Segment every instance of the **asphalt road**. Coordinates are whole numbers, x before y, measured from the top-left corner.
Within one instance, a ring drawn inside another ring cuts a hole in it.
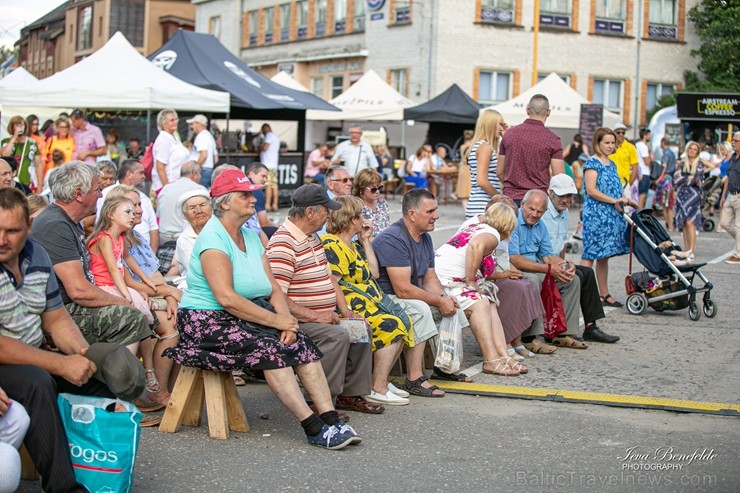
[[[507,491],[528,492],[680,492],[685,491],[740,492],[740,418],[571,403],[453,394],[441,399],[413,398],[410,406],[390,408],[380,417],[352,413],[351,424],[365,438],[363,443],[335,453],[308,447],[300,427],[263,384],[249,384],[239,390],[252,431],[222,441],[209,438],[207,427],[181,429],[178,434],[163,434],[154,429],[144,429],[136,469],[135,491],[141,492],[404,491],[435,492]],[[632,316],[623,309],[610,311],[601,327],[623,338],[615,345],[592,344],[586,351],[560,349],[553,355],[528,359],[529,374],[513,378],[476,374],[475,383],[584,391],[740,404],[740,357],[740,304],[736,293],[740,267],[721,262],[732,245],[728,234],[701,233],[698,242],[698,261],[712,261],[702,270],[716,286],[711,296],[719,305],[718,317],[691,322],[685,310]],[[447,241],[464,217],[458,205],[442,206],[434,237],[435,246]],[[618,299],[625,300],[623,280],[627,270],[626,256],[611,262],[610,290]],[[465,366],[474,369],[482,358],[470,333],[465,332]],[[38,483],[24,482],[21,491],[35,491]],[[396,219],[401,212],[398,202],[390,203]]]

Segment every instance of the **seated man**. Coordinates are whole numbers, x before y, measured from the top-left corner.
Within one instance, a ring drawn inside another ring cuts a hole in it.
[[[344,318],[361,318],[350,310],[338,284],[331,274],[322,244],[316,232],[322,228],[329,215],[329,209],[338,210],[342,206],[328,197],[325,190],[317,184],[307,184],[297,188],[292,197],[292,206],[285,221],[270,238],[267,249],[267,256],[275,279],[287,296],[291,315],[301,322],[299,326],[317,345],[324,355],[321,361],[332,396],[337,396],[335,409],[377,414],[384,412],[384,405],[369,402],[362,397],[371,393],[372,360],[372,349],[370,344],[350,343],[347,331],[338,325],[340,318],[336,311]]]
[[[30,227],[28,204],[22,193],[12,188],[0,189],[0,234],[4,242],[0,255],[0,370],[0,386],[10,398],[19,402],[29,413],[31,420],[24,442],[35,465],[42,477],[42,490],[51,492],[88,491],[76,482],[70,460],[68,444],[57,406],[57,391],[79,394],[121,398],[129,401],[140,395],[144,387],[144,370],[132,354],[122,346],[100,343],[89,346],[63,306],[57,283],[48,254],[35,242],[27,239]],[[44,332],[59,351],[39,350],[44,340]]]
[[[523,197],[518,215],[518,224],[509,241],[510,263],[524,273],[525,277],[536,283],[539,289],[548,270],[554,278],[562,297],[567,326],[566,332],[552,340],[554,346],[584,349],[588,346],[575,338],[580,338],[579,315],[580,280],[576,275],[575,267],[572,262],[567,262],[555,254],[550,241],[549,231],[541,219],[547,208],[548,198],[546,193],[540,190],[530,190]],[[528,330],[523,333],[522,339],[529,342],[524,346],[536,353],[551,354],[556,348],[541,341],[544,330],[541,319],[537,319]]]
[[[428,382],[423,372],[423,361],[426,342],[438,334],[435,318],[456,316],[463,328],[469,325],[464,313],[454,299],[447,296],[434,270],[434,250],[430,234],[438,217],[436,200],[428,190],[414,189],[404,195],[402,205],[402,218],[381,232],[375,239],[372,244],[380,269],[378,284],[384,292],[406,309],[413,323],[412,336],[415,345],[404,350],[407,366],[406,390],[415,395],[427,397],[444,397],[444,392]],[[463,374],[447,374],[436,368],[433,372],[437,378],[464,382],[472,380]]]
[[[565,174],[561,174],[551,177],[547,210],[542,217],[542,221],[547,227],[553,249],[561,258],[565,258],[565,245],[568,235],[569,208],[577,191],[573,179]],[[597,320],[605,318],[603,307],[599,296],[598,287],[593,269],[576,264],[576,273],[581,283],[580,298],[580,305],[585,325],[583,340],[605,343],[612,343],[616,342],[621,338],[604,333],[596,324]]]

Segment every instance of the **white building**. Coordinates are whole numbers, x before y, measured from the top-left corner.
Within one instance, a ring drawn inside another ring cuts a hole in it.
[[[226,46],[268,77],[283,69],[322,98],[329,99],[344,91],[369,68],[385,75],[389,83],[412,100],[424,102],[456,83],[479,102],[489,104],[506,100],[531,87],[534,69],[534,0],[192,0],[196,5],[196,31],[215,33]],[[541,0],[536,73],[539,78],[556,71],[574,88],[589,99],[623,115],[624,123],[645,125],[645,110],[653,107],[658,96],[682,85],[684,70],[696,70],[697,61],[689,53],[700,44],[686,13],[699,0]]]

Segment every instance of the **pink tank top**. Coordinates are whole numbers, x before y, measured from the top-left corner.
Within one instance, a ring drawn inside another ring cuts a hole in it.
[[[119,236],[118,240],[114,240],[111,234],[107,231],[103,231],[89,241],[88,248],[90,250],[91,260],[90,266],[96,285],[101,286],[112,286],[114,283],[105,263],[102,253],[92,253],[92,246],[103,236],[110,238],[113,245],[113,253],[116,260],[116,265],[119,271],[123,274],[123,263],[124,233]]]

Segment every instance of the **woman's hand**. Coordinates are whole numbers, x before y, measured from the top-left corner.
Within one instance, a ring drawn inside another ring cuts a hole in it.
[[[274,313],[273,316],[273,321],[271,325],[274,328],[283,332],[297,332],[298,328],[298,322],[296,318],[289,314],[282,314]],[[282,341],[282,335],[281,338]]]
[[[295,332],[286,331],[282,331],[280,335],[280,342],[286,345],[290,345],[294,343],[297,339],[296,334]]]
[[[146,276],[142,278],[142,282],[147,286],[153,290],[156,291],[156,288],[157,286],[153,280],[152,280],[147,276]]]
[[[167,319],[170,320],[176,317],[178,306],[178,302],[175,298],[171,296],[166,296],[165,300],[167,304],[166,315],[167,313]]]
[[[359,236],[360,236],[361,243],[365,243],[370,242],[372,233],[372,224],[368,221],[363,219],[362,224],[362,228]]]

